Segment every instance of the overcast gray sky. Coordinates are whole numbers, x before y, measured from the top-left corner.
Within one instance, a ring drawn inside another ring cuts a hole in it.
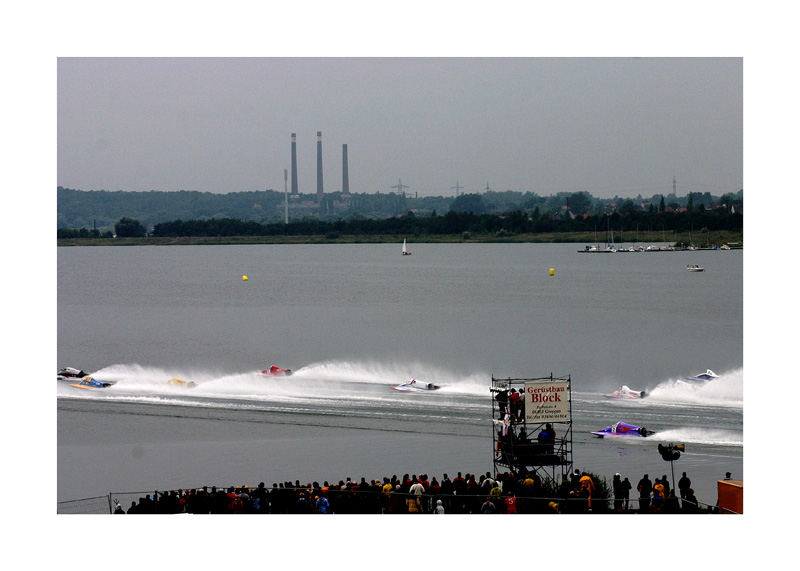
[[[413,195],[454,195],[457,182],[465,193],[492,190],[532,191],[542,195],[585,189],[597,197],[649,195],[671,192],[674,175],[679,196],[695,190],[720,195],[743,187],[743,68],[739,58],[61,58],[57,63],[58,135],[58,185],[83,190],[190,190],[226,192],[284,188],[284,169],[290,169],[290,134],[297,133],[299,191],[313,194],[316,189],[316,131],[322,131],[325,192],[342,190],[342,144],[348,144],[350,192],[390,192],[400,179]]]

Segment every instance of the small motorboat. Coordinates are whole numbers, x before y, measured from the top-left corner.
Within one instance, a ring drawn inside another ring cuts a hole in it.
[[[603,395],[607,398],[622,399],[622,400],[631,399],[640,399],[646,397],[646,391],[643,390],[639,391],[633,390],[625,385],[620,386],[614,393]]]
[[[417,380],[413,378],[408,382],[401,384],[397,386],[392,387],[393,389],[401,391],[413,391],[415,392],[430,391],[439,389],[440,387],[432,383],[428,383]]]
[[[93,390],[96,389],[108,388],[115,383],[109,382],[100,381],[91,376],[86,376],[77,383],[71,383],[70,386],[76,388]]]
[[[690,264],[685,268],[690,272],[703,272],[704,268],[696,264]]]
[[[590,433],[600,438],[607,437],[647,437],[655,433],[645,428],[633,425],[622,422],[618,422],[606,428]]]
[[[170,379],[164,384],[166,384],[183,388],[192,388],[196,386],[196,383],[192,381],[188,381],[175,377]]]
[[[273,365],[261,371],[260,370],[260,374],[266,376],[288,376],[292,375],[292,370],[275,366]]]
[[[711,370],[707,368],[707,371],[696,375],[685,378],[685,382],[686,381],[697,383],[703,383],[707,382],[712,381],[719,378],[719,376]]]
[[[81,379],[87,376],[89,374],[81,370],[71,367],[64,367],[57,372],[57,380],[62,381],[66,380],[68,381]]]

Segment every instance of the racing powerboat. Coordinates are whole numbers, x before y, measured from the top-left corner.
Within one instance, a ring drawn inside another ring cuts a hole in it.
[[[96,389],[108,388],[115,383],[109,382],[100,381],[91,376],[87,375],[77,383],[70,383],[70,386],[76,388],[93,390]]]
[[[655,433],[645,428],[633,425],[622,422],[618,422],[610,426],[591,433],[599,438],[608,437],[647,437]]]
[[[81,370],[71,367],[64,367],[57,372],[57,380],[61,381],[78,380],[84,378],[89,374]]]
[[[392,387],[393,389],[401,391],[413,391],[417,392],[426,391],[430,391],[439,389],[440,387],[434,384],[430,383],[423,382],[412,378],[409,382],[401,384],[397,386]]]
[[[192,388],[196,386],[196,383],[192,381],[188,381],[175,377],[170,379],[164,384],[166,384],[183,388]]]
[[[689,377],[684,380],[697,383],[703,383],[711,381],[720,377],[711,370],[707,369],[706,373],[702,373]]]
[[[603,395],[607,398],[611,398],[624,400],[631,399],[640,399],[646,397],[646,391],[643,390],[639,391],[633,390],[625,385],[620,386],[614,393]]]
[[[279,367],[273,365],[261,371],[260,374],[267,376],[288,376],[292,375],[292,370]]]

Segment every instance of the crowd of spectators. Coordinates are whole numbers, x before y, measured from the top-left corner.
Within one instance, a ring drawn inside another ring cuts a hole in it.
[[[337,482],[293,482],[274,483],[268,488],[263,482],[254,487],[244,485],[227,487],[205,486],[201,488],[172,490],[143,495],[126,509],[116,501],[115,513],[142,514],[171,514],[182,513],[205,514],[365,514],[429,513],[434,514],[588,513],[631,512],[662,513],[697,512],[699,508],[685,472],[678,484],[680,503],[665,476],[652,482],[646,473],[637,485],[638,498],[631,498],[632,488],[629,480],[616,473],[609,490],[588,473],[576,471],[563,478],[556,491],[548,490],[535,473],[520,475],[505,473],[493,478],[489,472],[479,476],[459,472],[452,478],[446,473],[439,479],[423,474],[386,477],[371,480],[346,478]]]
[[[666,474],[651,481],[647,473],[638,481],[636,489],[637,495],[637,511],[644,513],[696,513],[700,511],[700,507],[691,485],[691,481],[685,471],[677,484],[679,497],[675,489],[671,487]],[[613,479],[612,484],[615,511],[629,510],[630,504],[630,495],[632,487],[627,477],[622,480],[618,472]]]

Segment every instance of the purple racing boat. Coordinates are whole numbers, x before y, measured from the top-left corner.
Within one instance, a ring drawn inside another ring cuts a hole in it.
[[[591,434],[601,438],[609,436],[622,437],[645,437],[650,436],[655,433],[643,427],[637,426],[622,422],[618,422],[610,426],[594,432]]]

